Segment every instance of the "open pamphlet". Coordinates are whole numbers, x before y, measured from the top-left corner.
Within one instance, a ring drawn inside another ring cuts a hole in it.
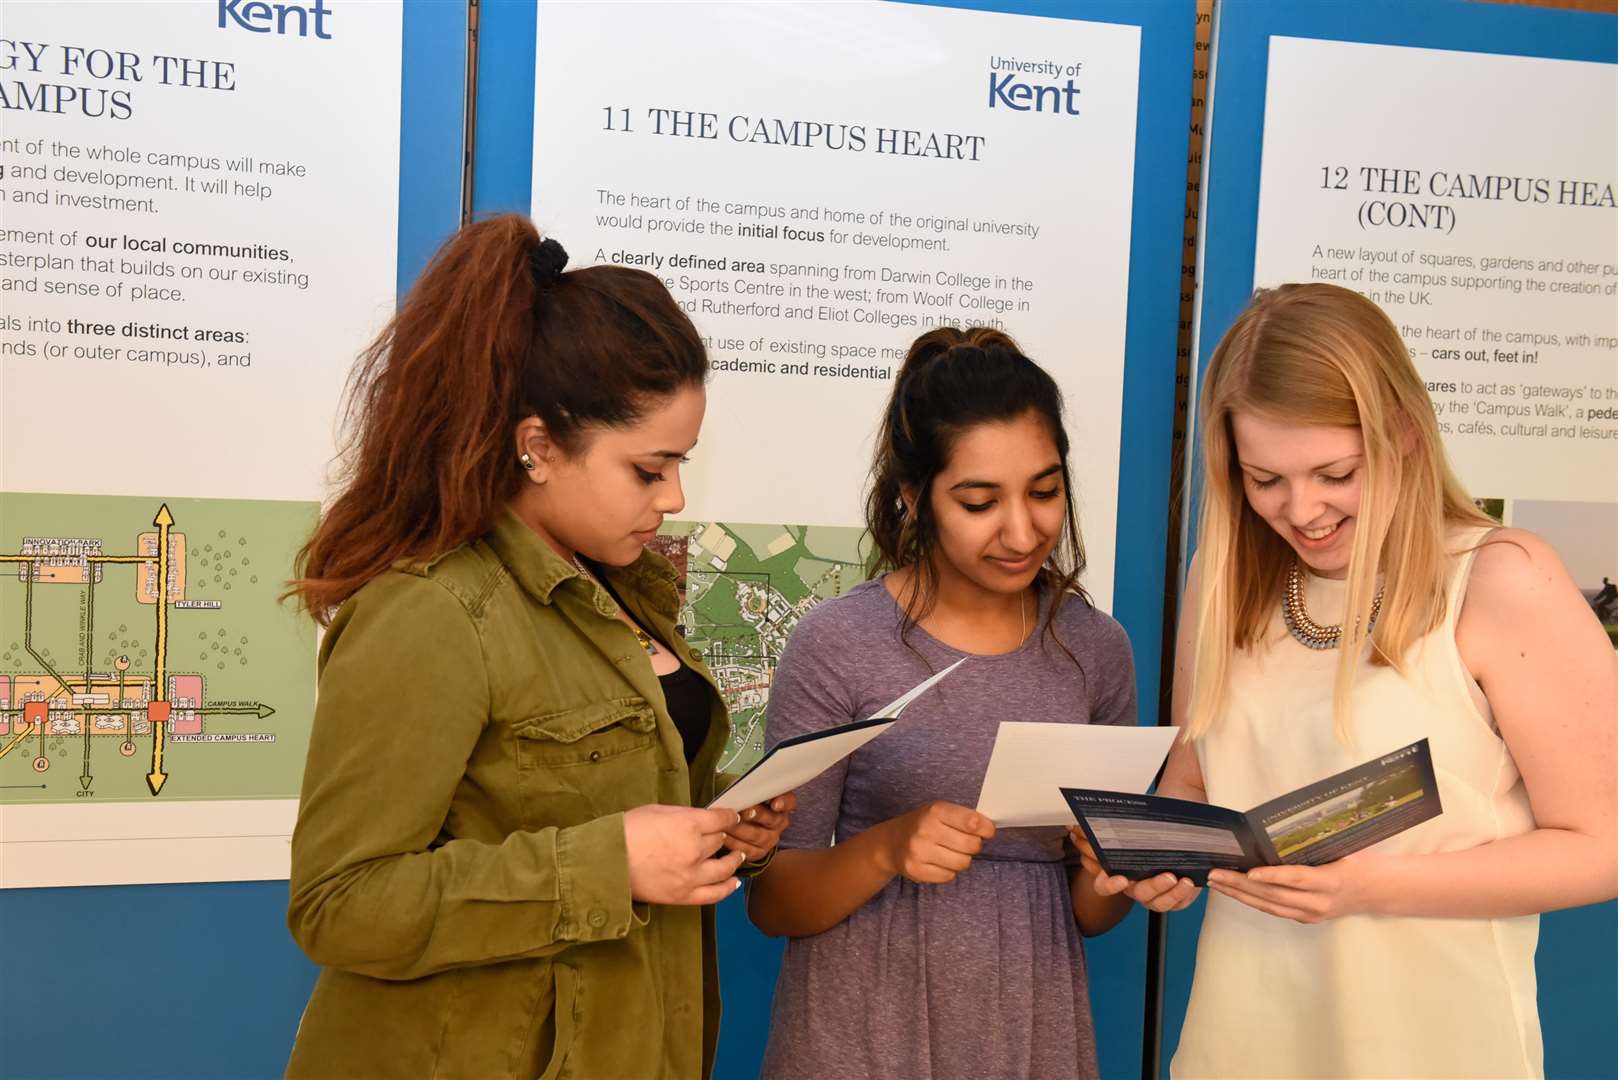
[[[724,808],[740,811],[767,801],[797,788],[889,730],[908,706],[965,662],[964,658],[940,671],[879,710],[867,719],[787,739],[776,746],[733,784],[709,804],[709,808]]]
[[[1319,865],[1342,858],[1442,813],[1427,739],[1422,740],[1269,801],[1245,813],[1199,802],[1105,790],[1063,788],[1062,792],[1107,873],[1140,880],[1166,871],[1205,886],[1209,869],[1248,870],[1259,866],[1290,864]]]
[[[1074,818],[1061,790],[1068,787],[1136,793],[1146,791],[1152,785],[1179,731],[1169,726],[1138,727],[1069,723],[1001,721],[976,808],[999,828],[1072,825]]]

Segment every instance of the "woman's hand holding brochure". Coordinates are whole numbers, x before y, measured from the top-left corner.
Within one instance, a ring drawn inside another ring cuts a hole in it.
[[[884,831],[883,868],[914,882],[928,884],[944,884],[970,868],[972,859],[981,852],[983,844],[993,838],[996,830],[993,822],[975,810],[945,801],[934,801],[876,827]]]
[[[1215,869],[1209,873],[1209,888],[1265,913],[1308,924],[1365,912],[1370,909],[1369,898],[1374,887],[1377,866],[1387,857],[1369,850],[1362,850],[1321,866],[1293,865],[1259,867],[1244,873]]]
[[[1103,897],[1125,893],[1133,900],[1152,911],[1163,913],[1181,910],[1196,901],[1201,889],[1191,881],[1165,872],[1136,882],[1122,875],[1108,875],[1100,864],[1087,838],[1079,826],[1068,826],[1068,832],[1079,855],[1083,872],[1092,875],[1096,892]]]

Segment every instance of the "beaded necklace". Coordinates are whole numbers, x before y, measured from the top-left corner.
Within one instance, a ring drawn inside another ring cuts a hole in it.
[[[1295,562],[1289,571],[1282,599],[1282,612],[1288,630],[1298,642],[1308,648],[1318,650],[1337,648],[1341,641],[1342,626],[1317,624],[1308,614],[1305,603],[1302,571]],[[1370,623],[1367,633],[1374,629],[1383,598],[1383,589],[1379,586],[1370,615]]]

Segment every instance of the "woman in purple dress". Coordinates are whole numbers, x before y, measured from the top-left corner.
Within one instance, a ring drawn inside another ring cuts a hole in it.
[[[1072,499],[1060,394],[1055,382],[999,331],[938,329],[919,337],[906,358],[879,434],[866,517],[882,574],[805,615],[786,646],[769,703],[768,743],[866,717],[930,674],[966,656],[969,662],[908,708],[903,723],[798,791],[798,808],[772,865],[750,886],[749,915],[761,931],[790,937],[778,983],[763,1075],[773,1080],[879,1077],[1043,1080],[1095,1076],[1098,1072],[1081,937],[1101,933],[1123,918],[1128,903],[1096,894],[1062,827],[997,830],[974,807],[1001,720],[1134,724],[1136,705],[1131,648],[1119,624],[1094,608],[1077,581],[1085,564]]]

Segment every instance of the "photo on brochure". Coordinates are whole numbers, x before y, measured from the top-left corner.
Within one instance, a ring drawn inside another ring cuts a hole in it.
[[[1258,866],[1290,864],[1319,865],[1340,859],[1438,815],[1442,810],[1427,739],[1422,740],[1273,799],[1244,813],[1195,801],[1086,789],[1061,789],[1106,872],[1140,880],[1166,871],[1205,886],[1210,869],[1249,870]]]

